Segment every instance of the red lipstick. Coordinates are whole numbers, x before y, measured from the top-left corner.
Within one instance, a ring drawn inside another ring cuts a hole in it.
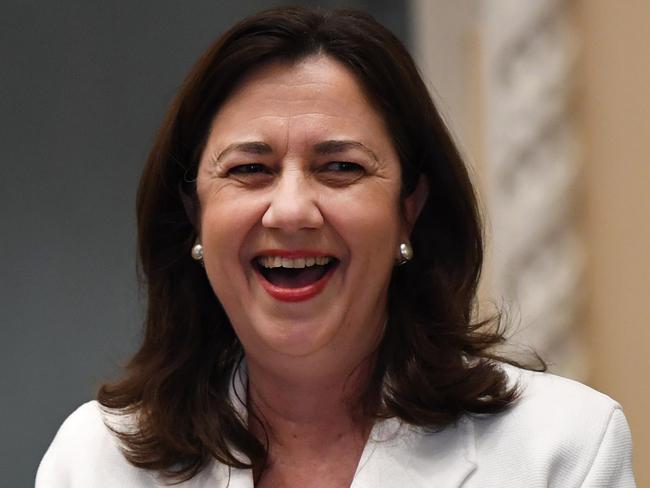
[[[257,266],[254,266],[255,272],[262,286],[269,295],[275,299],[285,302],[297,302],[309,300],[317,295],[324,289],[332,275],[337,264],[335,262],[325,273],[321,278],[316,281],[305,286],[296,288],[279,286],[269,281],[260,270]],[[332,257],[331,254],[316,251],[304,250],[288,250],[270,249],[259,252],[258,256],[275,256],[294,259],[299,258],[322,257]]]

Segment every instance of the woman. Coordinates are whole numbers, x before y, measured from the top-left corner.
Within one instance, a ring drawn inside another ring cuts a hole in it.
[[[145,338],[120,382],[102,387],[97,401],[81,406],[63,425],[38,470],[37,487],[155,486],[181,481],[181,486],[288,487],[465,486],[469,487],[550,486],[632,486],[629,433],[623,413],[614,401],[574,382],[510,366],[492,350],[503,339],[498,327],[472,322],[472,311],[482,260],[481,230],[475,198],[466,170],[407,52],[395,37],[363,12],[290,9],[268,11],[238,23],[206,52],[188,76],[161,129],[145,169],[138,194],[139,254],[148,294]]]

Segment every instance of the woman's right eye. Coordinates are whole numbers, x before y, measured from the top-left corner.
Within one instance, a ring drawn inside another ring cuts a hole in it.
[[[227,170],[227,177],[247,187],[252,187],[252,188],[265,186],[271,182],[273,177],[273,170],[267,165],[260,163],[247,163],[245,164],[236,165]]]
[[[244,164],[235,166],[228,170],[228,175],[243,175],[265,173],[271,173],[263,164],[257,163],[248,163]]]

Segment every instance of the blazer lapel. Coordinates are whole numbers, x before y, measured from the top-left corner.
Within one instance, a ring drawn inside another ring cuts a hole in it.
[[[476,468],[475,442],[472,422],[465,419],[436,433],[428,433],[420,429],[403,424],[394,418],[376,424],[362,456],[351,488],[374,488],[379,486],[389,488],[402,488],[407,487],[420,488],[459,488]]]

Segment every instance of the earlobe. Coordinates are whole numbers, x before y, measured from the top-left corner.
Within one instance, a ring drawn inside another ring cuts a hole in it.
[[[425,176],[421,174],[415,189],[404,201],[405,222],[409,235],[413,228],[417,219],[425,204],[429,194],[429,187],[428,182]]]

